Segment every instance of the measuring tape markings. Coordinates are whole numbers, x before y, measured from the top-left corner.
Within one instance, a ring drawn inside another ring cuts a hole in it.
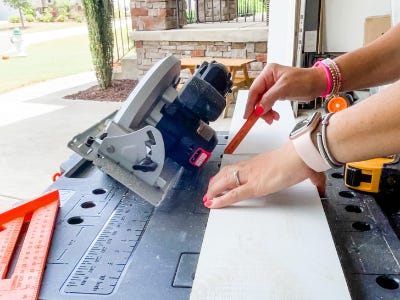
[[[39,292],[42,278],[56,218],[59,204],[58,200],[38,208],[33,212],[29,221],[29,225],[14,271],[10,278],[5,278],[7,272],[5,269],[10,265],[10,261],[16,245],[21,229],[24,224],[24,217],[20,217],[3,225],[4,228],[1,233],[1,246],[2,278],[0,282],[0,299],[37,299]],[[51,193],[49,197],[53,197],[55,193]],[[6,237],[4,240],[3,235]]]
[[[116,193],[114,188],[107,187],[103,189],[107,193],[94,195],[92,192],[71,199],[60,208],[57,224],[53,238],[53,246],[50,251],[47,263],[49,269],[61,264],[66,266],[57,271],[57,276],[61,273],[70,274],[90,245],[101,229],[99,225],[103,225],[117,206],[120,200],[126,192],[126,189],[118,189]],[[71,224],[70,220],[77,217],[82,218],[82,223],[78,224]],[[82,208],[82,203],[93,202],[94,206],[89,209]],[[46,271],[44,284],[47,285],[47,273]],[[118,197],[118,201],[114,200]],[[67,269],[66,265],[70,266]]]
[[[102,294],[104,295],[112,293],[120,277],[144,231],[145,227],[153,212],[153,207],[146,202],[141,205],[122,199],[102,229],[97,237],[83,256],[76,267],[68,278],[63,287],[63,293]]]
[[[13,254],[15,246],[17,242],[19,234],[21,230],[22,224],[23,226],[24,217],[20,217],[3,225],[0,225],[0,240],[2,241],[0,244],[0,278],[5,278],[7,274],[8,270],[8,266]]]

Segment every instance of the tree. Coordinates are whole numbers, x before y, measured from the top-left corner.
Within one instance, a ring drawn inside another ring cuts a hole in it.
[[[111,85],[113,66],[113,52],[114,44],[112,23],[113,7],[111,0],[83,0],[84,11],[86,17],[89,34],[90,50],[94,67],[99,85],[102,89],[105,89]]]
[[[25,27],[24,22],[23,14],[22,11],[23,9],[27,9],[31,7],[31,4],[29,0],[3,0],[4,3],[15,9],[18,9],[20,17],[21,24],[23,28]]]

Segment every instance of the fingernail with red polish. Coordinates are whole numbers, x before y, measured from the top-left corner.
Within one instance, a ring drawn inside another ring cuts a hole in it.
[[[203,197],[203,201],[204,203],[208,201],[208,199],[206,193]]]
[[[208,201],[208,199],[204,204],[204,206],[208,208],[213,204],[212,201]]]
[[[260,116],[261,115],[264,113],[264,108],[260,105],[258,105],[255,109],[255,111],[256,115]]]

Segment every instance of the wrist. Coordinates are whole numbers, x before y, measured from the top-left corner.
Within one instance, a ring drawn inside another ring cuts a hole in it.
[[[297,153],[307,166],[317,172],[322,172],[327,170],[331,168],[331,167],[327,162],[320,152],[318,148],[315,143],[317,141],[314,134],[316,130],[321,122],[321,113],[315,111],[312,115],[298,123],[296,125],[290,134],[290,138]]]
[[[318,97],[326,92],[328,86],[327,85],[326,75],[324,69],[320,68],[309,68],[312,73],[312,77],[310,81],[312,83],[313,89],[313,93],[312,91],[313,96]]]
[[[343,164],[334,158],[329,148],[327,134],[327,128],[329,124],[329,119],[333,114],[331,113],[321,118],[321,113],[315,111],[312,115],[298,123],[296,125],[290,134],[290,138],[297,153],[304,162],[307,165],[316,172],[322,172],[332,168],[336,168],[342,166]]]
[[[322,94],[319,95],[322,97],[331,98],[337,96],[341,89],[342,79],[342,75],[338,65],[334,60],[328,58],[326,59],[317,61],[313,66],[315,68],[320,69],[324,72],[326,83],[326,88]]]
[[[288,182],[289,185],[295,184],[304,180],[311,177],[315,172],[310,166],[305,163],[303,159],[296,150],[296,148],[293,142],[293,140],[289,139],[283,146],[283,148],[288,150],[287,155],[287,162],[291,169],[290,170],[285,170],[285,173],[290,173],[294,168],[297,172],[293,173],[295,180],[295,182]],[[286,179],[282,179],[287,181],[288,181],[287,177]],[[283,149],[279,149],[280,152]]]

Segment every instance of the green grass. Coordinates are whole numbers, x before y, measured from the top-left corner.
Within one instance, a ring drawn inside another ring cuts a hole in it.
[[[92,70],[93,68],[90,54],[88,37],[84,35],[57,40],[50,41],[30,46],[26,50],[28,56],[24,57],[11,57],[7,60],[0,60],[0,94],[10,90],[34,83],[47,80],[70,75]]]

